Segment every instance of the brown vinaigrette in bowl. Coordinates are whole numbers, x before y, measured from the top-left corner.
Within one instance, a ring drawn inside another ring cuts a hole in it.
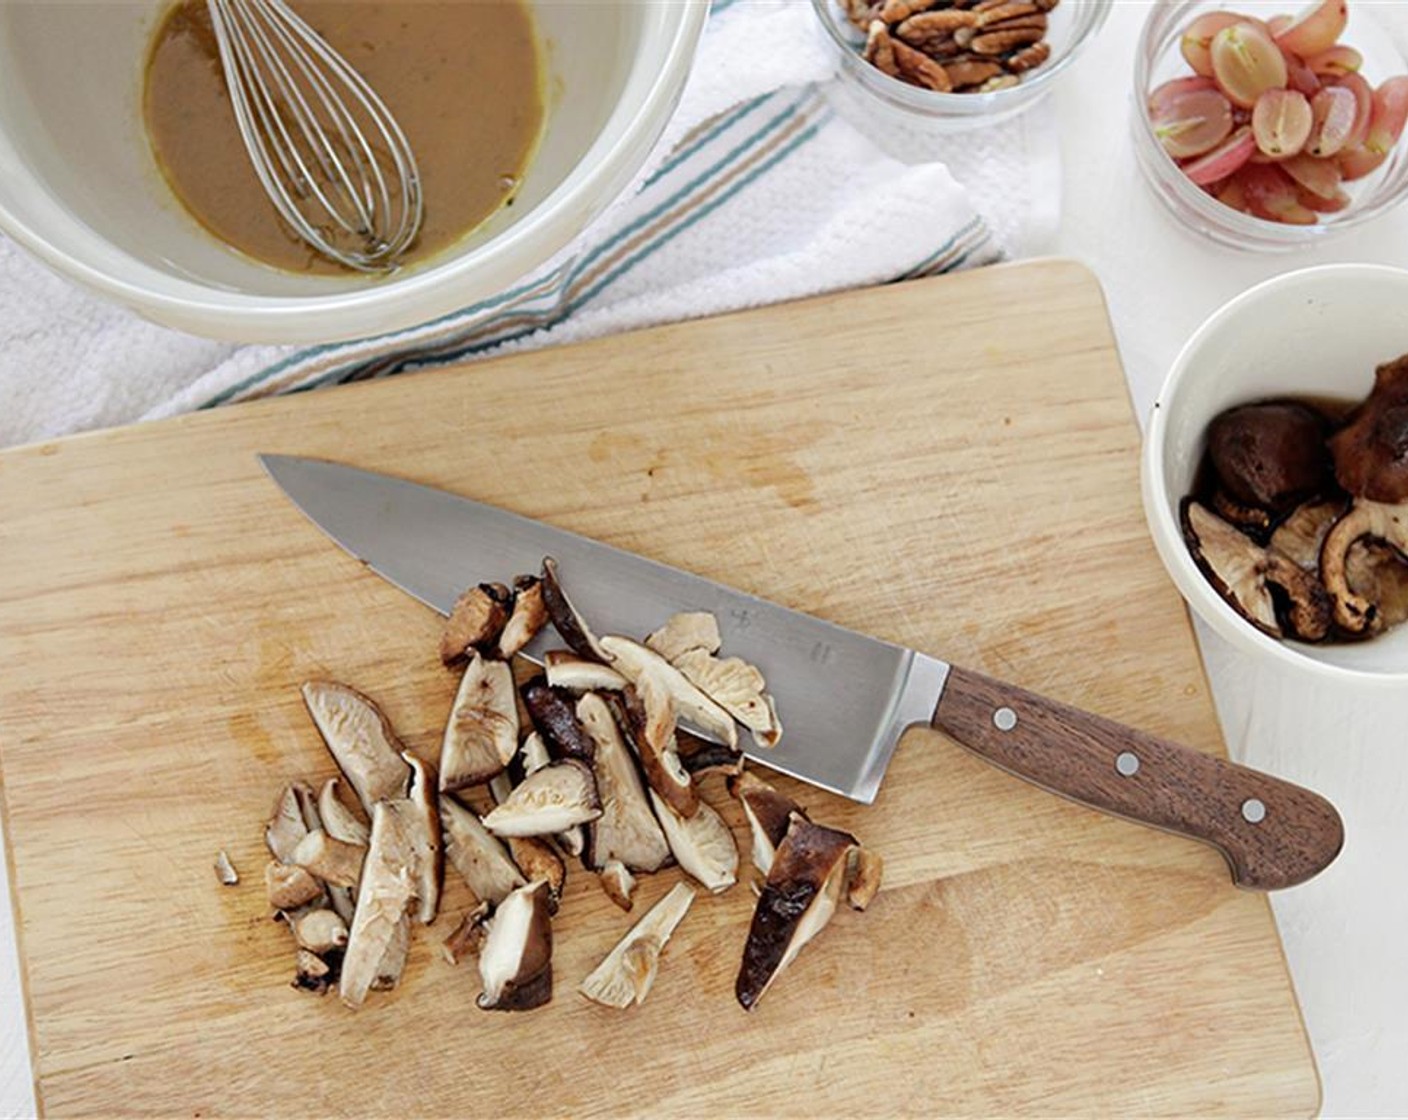
[[[401,263],[421,262],[455,244],[512,199],[535,148],[544,117],[542,68],[531,15],[523,0],[296,0],[292,7],[370,83],[403,128],[418,161],[425,206],[423,226]],[[205,0],[179,0],[165,15],[155,32],[145,74],[144,118],[156,160],[175,197],[200,224],[226,244],[259,261],[290,271],[337,274],[349,271],[314,252],[278,217],[250,163],[234,117]]]

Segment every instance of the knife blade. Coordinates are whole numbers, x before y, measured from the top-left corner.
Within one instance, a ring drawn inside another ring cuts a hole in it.
[[[1343,825],[1334,807],[1320,795],[1280,779],[1116,723],[922,653],[882,641],[612,546],[446,491],[341,464],[293,456],[259,455],[259,462],[294,505],[333,541],[385,579],[441,614],[448,614],[459,593],[473,583],[538,571],[545,556],[553,556],[573,602],[597,632],[643,637],[679,610],[709,611],[717,618],[725,652],[759,666],[782,716],[784,738],[772,749],[744,746],[755,762],[867,804],[873,801],[900,737],[912,726],[932,726],[992,764],[1083,805],[1210,844],[1222,852],[1239,887],[1273,889],[1301,883],[1332,863],[1343,844]],[[524,652],[538,658],[555,642],[545,631]]]

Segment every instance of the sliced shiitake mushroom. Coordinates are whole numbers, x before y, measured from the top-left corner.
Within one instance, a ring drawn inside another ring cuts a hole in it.
[[[359,880],[366,850],[363,846],[336,839],[321,828],[307,833],[294,850],[291,861],[327,884],[355,889]]]
[[[1388,629],[1408,621],[1408,561],[1393,547],[1368,539],[1361,539],[1350,547],[1346,560],[1346,572],[1348,584],[1352,591],[1375,604],[1376,618],[1382,629]]]
[[[708,804],[701,801],[693,817],[683,818],[652,790],[648,794],[676,861],[684,871],[713,893],[722,893],[737,882],[738,854],[732,833],[720,815]]]
[[[830,921],[845,885],[849,854],[858,844],[851,835],[796,817],[779,847],[756,905],[736,983],[736,997],[745,1010],[752,1010],[775,980],[800,951]]]
[[[790,827],[794,814],[806,819],[806,814],[797,803],[751,772],[746,770],[728,781],[728,790],[742,805],[752,838],[751,856],[755,867],[764,877],[769,874],[777,848],[783,841]]]
[[[319,792],[318,806],[323,825],[328,834],[339,840],[364,846],[368,845],[370,835],[368,826],[343,803],[338,792],[339,778],[329,778]]]
[[[854,910],[865,911],[880,889],[883,876],[883,860],[879,853],[867,848],[857,846],[849,852],[846,876],[846,897],[848,905]]]
[[[677,613],[669,618],[665,624],[646,638],[646,646],[671,663],[676,663],[679,657],[693,651],[702,651],[706,656],[717,653],[721,646],[721,638],[716,617],[712,613],[699,611]]]
[[[686,678],[734,719],[752,731],[756,742],[763,747],[773,747],[781,738],[782,730],[772,698],[766,693],[766,682],[760,670],[738,657],[720,658],[701,648],[686,651],[671,662]]]
[[[730,777],[743,771],[744,756],[740,750],[696,736],[682,729],[676,728],[676,752],[685,771],[695,778],[704,773],[716,772]]]
[[[366,812],[370,814],[375,803],[383,799],[404,796],[411,775],[401,755],[403,748],[387,719],[372,700],[354,689],[336,682],[319,680],[304,683],[302,693],[307,707],[333,758],[357,794]]]
[[[610,708],[598,694],[588,692],[579,699],[575,713],[585,731],[595,743],[593,767],[602,809],[601,815],[588,826],[587,863],[593,867],[604,870],[614,860],[635,871],[654,872],[670,859],[669,845],[651,809],[637,768]]]
[[[338,979],[337,971],[332,962],[308,950],[300,948],[296,956],[296,972],[292,986],[296,989],[319,995],[324,994]]]
[[[616,860],[608,860],[598,873],[598,879],[605,893],[619,908],[628,912],[633,908],[633,897],[637,884],[635,877],[624,864]]]
[[[442,634],[440,649],[441,660],[448,666],[462,662],[475,651],[486,652],[493,649],[508,619],[513,600],[512,592],[501,584],[483,583],[465,590],[455,602]]]
[[[519,692],[530,714],[534,727],[541,736],[551,755],[559,759],[568,758],[591,764],[594,747],[591,738],[585,734],[575,714],[576,698],[571,692],[551,687],[544,676],[537,676],[524,683]]]
[[[456,965],[462,960],[479,953],[486,935],[486,925],[493,912],[493,905],[486,901],[482,901],[469,911],[442,944],[442,950],[448,962],[452,965]]]
[[[291,783],[281,790],[265,829],[266,846],[275,859],[284,864],[294,863],[293,854],[299,844],[307,834],[309,830],[296,789],[297,783]]]
[[[483,990],[476,1004],[482,1009],[513,1011],[529,1010],[546,1004],[551,999],[552,977],[552,934],[548,901],[549,888],[545,882],[535,882],[514,891],[496,908],[479,952],[479,967]]]
[[[1359,541],[1369,541],[1392,549],[1408,564],[1408,504],[1392,505],[1360,499],[1355,501],[1351,508],[1332,528],[1325,539],[1321,555],[1321,574],[1333,605],[1334,621],[1346,632],[1353,635],[1370,635],[1382,629],[1386,620],[1379,604],[1367,594],[1368,588],[1358,591],[1351,584],[1349,566],[1350,550]]]
[[[527,881],[509,855],[502,842],[486,829],[475,812],[450,796],[442,796],[439,804],[446,854],[450,862],[462,876],[476,898],[495,905],[515,889]]]
[[[457,693],[442,741],[439,782],[441,792],[451,792],[488,781],[506,768],[518,745],[518,718],[511,667],[504,662],[487,659],[476,653],[466,669]]]
[[[646,678],[642,692],[633,687],[605,697],[621,730],[626,736],[641,764],[648,786],[683,817],[690,817],[697,811],[700,801],[692,776],[684,767],[677,753],[677,738],[673,704],[670,696],[653,681]]]
[[[681,672],[653,650],[628,638],[608,634],[600,640],[601,648],[611,656],[613,666],[643,693],[648,689],[661,690],[671,698],[676,714],[710,736],[731,746],[737,745],[737,730],[733,717],[686,678]]]
[[[269,905],[277,911],[292,911],[324,896],[322,884],[304,868],[274,860],[266,866],[265,875],[266,889]]]
[[[423,925],[433,922],[438,911],[443,873],[442,835],[434,769],[407,751],[403,756],[413,772],[403,811],[408,816],[407,825],[416,859],[412,869],[416,878],[417,918]]]
[[[552,763],[527,777],[513,789],[505,799],[484,817],[484,826],[498,836],[541,836],[555,834],[573,826],[594,820],[601,815],[601,805],[592,771],[587,765],[575,759],[563,759]]]
[[[1235,610],[1260,630],[1279,638],[1285,630],[1305,641],[1321,641],[1328,635],[1331,624],[1331,608],[1326,586],[1283,554],[1260,546],[1194,501],[1185,501],[1183,509],[1183,531],[1194,560],[1216,590]],[[1277,592],[1284,598],[1284,608],[1278,611]]]
[[[605,1006],[621,1009],[644,1002],[655,981],[663,948],[687,913],[696,893],[686,884],[678,883],[647,912],[617,944],[602,962],[582,983],[579,989],[588,999]]]
[[[508,661],[526,646],[548,622],[549,616],[544,602],[541,582],[537,576],[520,576],[514,580],[515,595],[512,612],[499,637],[497,656]]]
[[[1283,521],[1279,524],[1270,538],[1269,547],[1287,557],[1304,570],[1317,573],[1324,540],[1333,525],[1346,510],[1347,502],[1337,499],[1316,499],[1300,505]]]
[[[413,820],[409,814],[398,810],[392,802],[383,801],[373,804],[370,841],[339,982],[339,992],[343,1002],[354,1009],[361,1006],[375,982],[393,973],[399,975],[400,946],[407,936],[408,913],[416,894]]]
[[[319,908],[307,911],[292,918],[289,924],[299,947],[323,957],[331,951],[345,949],[350,931],[343,919],[331,909]]]
[[[226,851],[222,849],[218,851],[214,863],[215,873],[221,884],[227,886],[236,886],[240,882],[238,871]]]
[[[568,651],[553,650],[546,652],[544,660],[547,684],[552,687],[580,693],[595,690],[619,690],[628,685],[626,679],[608,665],[598,661],[586,659]]]
[[[543,602],[555,629],[570,649],[579,656],[608,662],[612,659],[602,649],[588,624],[577,611],[563,589],[559,580],[556,563],[552,557],[545,557],[542,563],[541,584]]]

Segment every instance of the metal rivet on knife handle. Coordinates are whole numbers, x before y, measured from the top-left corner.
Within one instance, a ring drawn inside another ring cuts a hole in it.
[[[1118,773],[1126,777],[1134,776],[1140,768],[1140,760],[1134,753],[1126,751],[1120,753],[1116,758],[1115,763]]]
[[[1241,804],[1241,814],[1248,823],[1257,824],[1265,819],[1267,810],[1265,804],[1257,798],[1249,798]]]
[[[993,722],[997,729],[1005,732],[1013,730],[1018,722],[1017,714],[1010,707],[1000,707],[993,713]]]

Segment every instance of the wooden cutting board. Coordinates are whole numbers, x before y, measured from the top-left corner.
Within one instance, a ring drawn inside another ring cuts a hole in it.
[[[842,912],[749,1015],[731,993],[753,899],[747,886],[699,899],[669,947],[649,1003],[624,1015],[585,1003],[574,988],[631,923],[575,868],[556,924],[555,995],[548,1009],[517,1016],[476,1011],[476,969],[448,966],[437,946],[468,903],[454,873],[440,922],[417,935],[403,985],[358,1012],[290,990],[290,941],[263,903],[261,826],[281,782],[334,773],[296,691],[310,675],[339,677],[376,696],[414,749],[434,753],[455,683],[435,659],[438,619],[330,545],[262,476],[255,451],[324,456],[454,489],[1042,691],[1213,752],[1223,748],[1184,610],[1147,540],[1136,487],[1137,437],[1097,281],[1075,264],[1043,262],[836,296],[441,372],[260,403],[0,454],[0,742],[6,826],[40,1094],[51,1115],[1071,1115],[1311,1114],[1319,1101],[1316,1073],[1266,898],[1236,891],[1212,850],[1084,810],[991,769],[931,731],[909,735],[873,808],[783,782],[822,821],[853,831],[886,857],[886,887],[868,914]],[[218,886],[210,863],[223,846],[245,876],[237,888]],[[651,905],[677,877],[673,871],[645,881],[640,903]],[[745,839],[739,815],[712,781],[706,792]]]

